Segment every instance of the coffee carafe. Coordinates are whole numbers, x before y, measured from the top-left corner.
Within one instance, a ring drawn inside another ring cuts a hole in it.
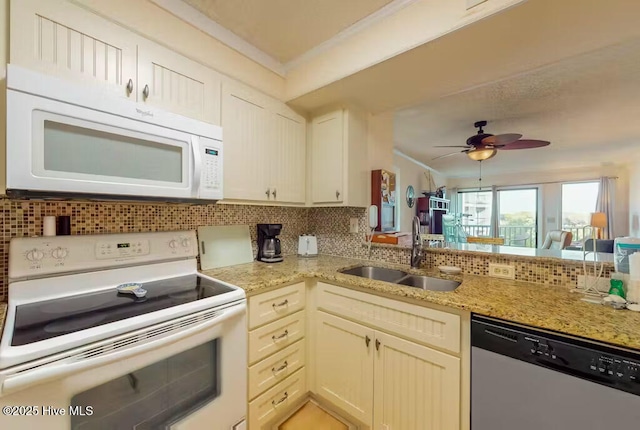
[[[257,256],[257,261],[272,263],[284,261],[283,260],[280,241],[277,237],[280,233],[282,228],[282,224],[257,224],[258,251]]]

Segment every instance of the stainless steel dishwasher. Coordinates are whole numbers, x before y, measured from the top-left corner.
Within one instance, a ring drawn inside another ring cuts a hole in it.
[[[489,318],[473,315],[471,327],[471,430],[538,430],[543,429],[564,430],[640,429],[640,354],[578,339]]]

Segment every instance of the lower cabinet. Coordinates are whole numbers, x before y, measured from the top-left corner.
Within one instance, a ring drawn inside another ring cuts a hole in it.
[[[313,290],[308,291],[305,283],[301,282],[254,296],[249,297],[249,317],[248,420],[249,430],[272,430],[274,425],[299,406],[310,393],[343,413],[345,418],[372,430],[468,430],[468,372],[469,360],[468,315],[429,308],[339,286],[318,282]]]
[[[318,310],[316,318],[316,390],[320,395],[367,425],[371,425],[373,406],[373,392],[374,384],[373,380],[374,362],[373,339],[375,335],[375,331],[366,327],[323,312]]]
[[[460,359],[456,357],[436,351],[430,348],[376,331],[375,338],[376,347],[373,379],[374,383],[374,429],[431,430],[460,430]]]
[[[318,310],[316,322],[316,392],[320,395],[357,419],[376,430],[458,430],[460,426],[460,358],[390,335]]]

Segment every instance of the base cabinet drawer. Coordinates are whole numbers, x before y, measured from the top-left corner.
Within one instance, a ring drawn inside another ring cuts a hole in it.
[[[382,297],[324,283],[318,283],[318,293],[317,308],[365,325],[407,338],[420,343],[444,349],[456,353],[460,353],[460,317],[457,315]]]
[[[260,430],[264,424],[265,424],[289,411],[291,406],[307,392],[305,367],[303,367],[254,400],[249,403],[249,430]]]
[[[285,348],[303,338],[305,333],[305,311],[300,311],[296,313],[272,322],[267,325],[249,332],[249,365],[253,364],[264,358]]]
[[[252,399],[273,386],[282,381],[305,365],[305,358],[306,344],[304,338],[254,365],[249,368],[249,398]]]
[[[250,297],[248,305],[249,329],[252,329],[288,315],[290,315],[304,308],[306,287],[304,282],[288,286],[269,292]]]

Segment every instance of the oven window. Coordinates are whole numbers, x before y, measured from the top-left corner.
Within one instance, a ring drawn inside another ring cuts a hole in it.
[[[44,170],[122,178],[127,178],[182,183],[182,147],[145,140],[123,135],[45,120],[44,125]]]
[[[114,429],[162,429],[169,428],[194,411],[220,395],[220,338],[212,341],[145,367],[76,395],[71,400],[71,407],[81,407],[83,411],[90,406],[94,410],[91,416],[71,416],[71,428],[75,430]]]

